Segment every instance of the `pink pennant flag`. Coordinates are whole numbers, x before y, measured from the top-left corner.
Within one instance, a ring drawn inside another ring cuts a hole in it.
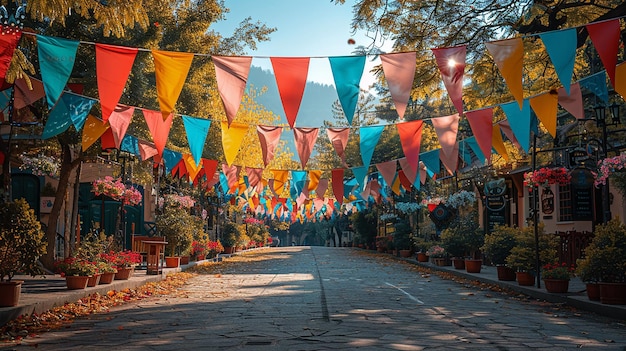
[[[110,116],[108,121],[111,127],[111,128],[116,146],[117,149],[120,149],[121,143],[131,122],[132,118],[135,108],[127,106],[117,106],[114,111],[111,111]]]
[[[370,182],[370,195],[374,198],[377,203],[380,203],[382,199],[381,196],[380,191],[381,187],[379,183],[376,179],[375,179]]]
[[[320,178],[316,191],[316,195],[318,199],[324,199],[325,194],[328,188],[329,183],[329,179],[323,178],[321,180]]]
[[[421,138],[423,127],[423,120],[415,120],[413,121],[400,123],[396,124],[402,147],[406,159],[411,169],[412,173],[416,173],[419,162],[419,156],[421,144]]]
[[[465,61],[466,55],[466,45],[444,48],[432,49],[445,86],[454,105],[459,114],[463,114],[463,78],[466,65]]]
[[[486,158],[487,162],[489,162],[491,157],[493,125],[492,123],[493,119],[493,109],[491,108],[481,110],[469,111],[465,113],[466,118],[467,118],[473,133],[480,148]]]
[[[269,163],[273,160],[274,156],[274,151],[279,142],[282,131],[282,127],[274,126],[269,126],[257,125],[257,132],[261,146],[263,158],[264,166],[267,167]]]
[[[239,167],[235,165],[229,166],[226,163],[222,164],[222,171],[226,177],[228,182],[228,185],[229,189],[232,189],[238,186],[238,181]]]
[[[608,75],[613,86],[615,86],[615,76],[620,37],[620,22],[619,18],[611,20],[588,24],[585,26],[605,68]]]
[[[141,139],[138,139],[138,146],[140,153],[141,160],[144,161],[154,156],[158,155],[158,151],[155,146],[155,144]]]
[[[337,154],[340,158],[344,167],[348,168],[348,165],[346,163],[345,149],[347,145],[349,136],[350,128],[327,128],[327,134],[330,141],[333,147]]]
[[[428,175],[427,168],[424,163],[420,161],[419,170],[420,183],[423,184],[425,184],[426,180]]]
[[[387,185],[392,186],[397,172],[397,160],[392,160],[387,162],[381,163],[379,163],[375,165],[377,169],[380,173],[387,184]]]
[[[417,168],[415,169],[411,168],[413,167],[406,157],[398,160],[398,161],[403,172],[403,175],[407,178],[410,183],[410,184],[414,184],[417,176]],[[410,187],[405,187],[408,191]]]
[[[564,87],[560,87],[558,90],[558,102],[562,107],[573,115],[577,119],[585,119],[583,101],[580,85],[577,81],[577,83],[571,85],[570,90],[570,94],[568,95]]]
[[[28,86],[24,78],[20,78],[15,80],[14,100],[14,105],[15,109],[21,109],[32,104],[37,101],[45,97],[45,92],[42,81],[34,78],[30,77],[32,87],[32,91]]]
[[[319,128],[294,128],[293,130],[296,147],[301,161],[302,169],[305,169],[306,165],[315,145],[318,136]]]
[[[138,48],[131,48],[95,43],[96,55],[96,70],[98,90],[102,113],[102,120],[106,122],[113,111],[114,111],[121,97],[133,65],[136,56],[138,52]]]
[[[410,51],[412,52],[397,53],[381,54],[380,57],[382,64],[383,71],[389,90],[393,102],[400,119],[404,119],[404,116],[412,87],[416,68],[416,51]]]
[[[252,60],[252,57],[240,56],[233,57],[225,56],[212,56],[212,60],[215,66],[216,78],[218,89],[225,111],[229,126],[232,122],[236,115],[242,100]]]
[[[457,141],[453,147],[450,153],[446,153],[442,151],[438,154],[440,155],[440,159],[446,169],[450,175],[454,174],[458,167],[458,163],[459,159],[458,157],[459,145]]]
[[[511,142],[514,145],[520,149],[523,149],[513,132],[508,120],[504,119],[497,123],[497,124],[500,128],[500,129]]]
[[[211,188],[220,181],[220,173],[218,172],[213,172],[213,177],[211,178],[207,174],[207,178],[210,179],[207,183],[206,186],[207,190]],[[217,160],[216,162],[216,168],[217,166]]]
[[[246,167],[246,173],[248,177],[248,180],[250,187],[255,188],[260,184],[262,177],[263,169],[261,168],[256,168]]]
[[[291,128],[294,127],[297,115],[305,88],[309,65],[310,58],[306,57],[292,57],[288,58],[270,57],[279,92],[287,120]]]
[[[441,146],[440,158],[450,173],[454,173],[456,171],[458,164],[458,147],[457,136],[458,132],[459,114],[456,114],[444,117],[432,118],[431,121],[433,124]]]
[[[161,156],[163,153],[173,121],[173,115],[171,114],[164,120],[163,120],[161,111],[146,110],[142,110],[142,111],[156,147],[158,151],[158,155]]]

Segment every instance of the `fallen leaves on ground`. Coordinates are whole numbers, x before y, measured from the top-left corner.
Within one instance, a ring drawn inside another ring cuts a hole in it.
[[[79,317],[97,313],[107,312],[111,307],[134,301],[140,300],[154,296],[167,295],[175,292],[191,278],[194,274],[186,272],[181,272],[168,275],[164,280],[156,282],[150,282],[133,289],[111,290],[104,294],[95,293],[72,303],[68,303],[40,314],[34,314],[27,316],[21,316],[9,322],[0,328],[0,341],[8,343],[19,343],[23,338],[61,328],[70,324]]]

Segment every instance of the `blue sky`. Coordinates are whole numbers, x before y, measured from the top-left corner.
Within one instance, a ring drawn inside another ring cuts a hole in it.
[[[327,0],[225,0],[225,6],[231,10],[225,15],[226,20],[214,24],[211,28],[226,36],[230,36],[237,25],[245,18],[251,16],[253,22],[259,21],[265,23],[269,27],[274,27],[278,30],[271,34],[271,41],[258,44],[257,49],[246,53],[254,57],[252,64],[267,70],[271,70],[270,56],[294,57],[311,57],[308,80],[320,83],[334,85],[332,74],[327,56],[334,56],[353,55],[354,46],[362,45],[366,46],[370,44],[371,40],[361,33],[351,34],[350,25],[352,18],[352,5],[354,1],[348,0],[345,5],[336,5]],[[360,86],[365,88],[373,82],[374,78],[367,70],[380,62],[378,59],[373,62],[368,58]],[[347,44],[350,37],[356,41],[355,45]],[[390,51],[391,43],[387,42],[384,49]]]

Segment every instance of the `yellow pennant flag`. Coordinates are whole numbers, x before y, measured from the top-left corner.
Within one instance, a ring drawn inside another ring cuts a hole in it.
[[[396,177],[392,185],[391,189],[396,195],[400,195],[400,185],[401,187],[400,177]]]
[[[191,154],[183,154],[183,160],[189,176],[189,182],[193,182],[198,174],[202,167],[195,164],[195,160]]]
[[[233,163],[236,157],[244,137],[246,135],[249,126],[247,124],[232,122],[229,128],[227,121],[222,121],[221,124],[222,137],[222,141],[223,149],[227,164],[229,166]]]
[[[308,172],[309,179],[308,188],[308,192],[314,191],[317,189],[319,182],[322,173],[321,170],[312,170]]]
[[[615,77],[616,75],[615,91],[622,96],[623,99],[626,99],[626,62],[623,62],[616,66]]]
[[[500,130],[500,126],[496,124],[496,125],[493,126],[492,141],[492,146],[496,151],[499,154],[508,162],[509,160],[508,154],[502,138],[502,135]]]
[[[522,82],[523,72],[523,58],[524,54],[523,47],[523,43],[521,38],[514,38],[510,39],[484,43],[493,58],[496,65],[497,66],[509,89],[519,105],[520,109],[523,107],[523,86]]]
[[[551,91],[529,99],[530,104],[533,110],[543,125],[552,136],[554,139],[556,136],[556,130],[557,120],[556,120],[558,105],[558,95],[557,91]]]
[[[84,151],[88,149],[92,144],[102,136],[106,130],[110,128],[109,124],[103,121],[92,115],[88,115],[84,125],[82,136],[82,150]]]
[[[182,89],[190,68],[194,55],[194,53],[172,52],[156,50],[152,50],[152,54],[155,66],[156,85],[159,104],[164,120],[172,112]]]

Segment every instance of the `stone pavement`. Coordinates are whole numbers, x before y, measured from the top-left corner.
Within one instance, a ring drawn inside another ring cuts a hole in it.
[[[269,249],[257,257],[257,261],[235,266],[227,265],[217,274],[197,275],[175,296],[156,297],[117,307],[109,312],[78,319],[69,327],[24,340],[23,344],[0,349],[29,349],[35,346],[45,350],[97,350],[112,346],[122,350],[246,349],[253,350],[342,350],[359,348],[369,350],[477,349],[494,350],[567,350],[581,348],[608,350],[626,350],[626,334],[624,306],[606,306],[584,301],[578,282],[572,282],[570,294],[548,294],[545,290],[497,281],[495,271],[485,266],[480,274],[469,274],[446,267],[424,266],[495,284],[510,284],[509,288],[523,292],[537,298],[558,302],[577,303],[593,312],[602,312],[603,308],[614,310],[619,319],[606,319],[583,308],[573,311],[556,304],[521,299],[461,284],[419,272],[410,265],[399,264],[389,255],[348,248],[289,247]],[[54,296],[57,300],[64,289],[47,293],[42,286],[39,295],[32,289],[25,293],[29,306]],[[147,279],[157,278],[140,271],[126,283],[140,284]],[[398,259],[417,265],[415,259]],[[64,295],[67,300],[76,300],[75,296]]]

